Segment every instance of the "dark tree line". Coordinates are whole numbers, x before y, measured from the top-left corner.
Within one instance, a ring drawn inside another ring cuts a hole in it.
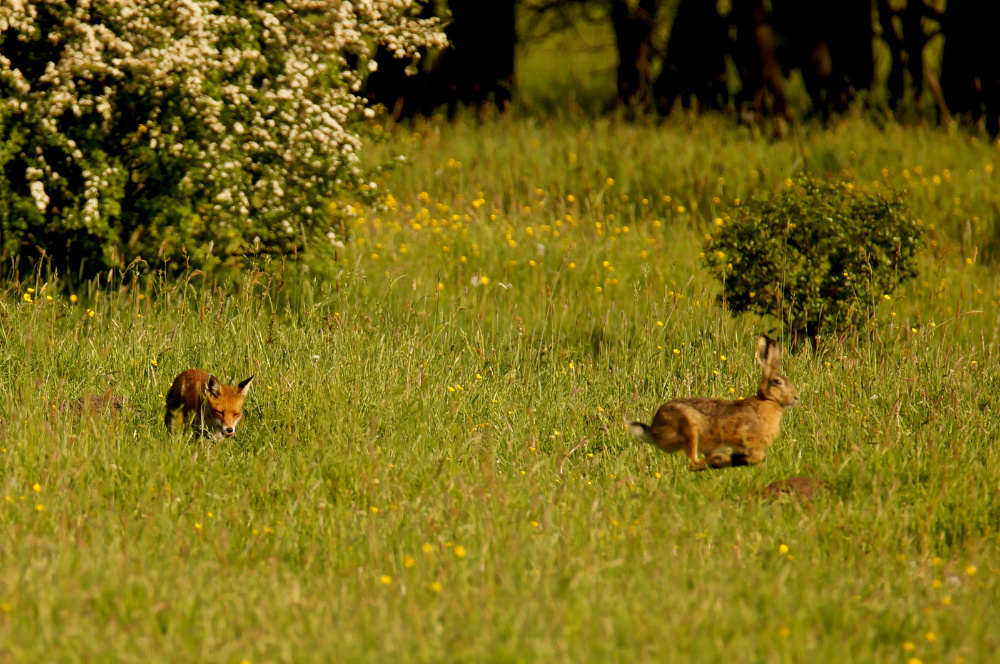
[[[517,40],[515,21],[515,0],[448,0],[449,22],[445,31],[451,45],[449,49],[426,58],[427,67],[416,76],[406,76],[405,69],[408,64],[382,49],[376,56],[378,70],[367,81],[366,94],[370,100],[384,104],[396,117],[428,112],[446,103],[452,109],[458,104],[478,104],[492,102],[502,107],[510,100],[513,92],[515,51]],[[425,15],[433,15],[436,10],[435,3],[423,2]]]
[[[790,115],[786,92],[788,76],[795,69],[800,71],[814,109],[823,114],[844,110],[858,91],[869,88],[874,80],[873,30],[871,0],[829,0],[806,3],[795,0],[732,0],[730,11],[724,16],[719,14],[714,3],[701,0],[680,0],[665,55],[663,70],[654,84],[654,96],[659,108],[668,109],[676,102],[712,107],[735,106],[742,110],[767,111],[783,115]],[[727,78],[727,62],[731,62],[738,75],[736,91],[732,93]]]
[[[1000,2],[969,0],[875,0],[731,0],[727,3],[707,0],[448,0],[450,49],[428,59],[428,67],[417,77],[405,77],[402,64],[385,54],[379,56],[379,69],[369,82],[368,95],[398,115],[426,112],[443,104],[479,104],[490,101],[503,106],[513,95],[515,49],[520,39],[514,18],[521,15],[522,39],[531,37],[531,26],[545,17],[599,17],[613,27],[617,52],[617,104],[668,113],[676,106],[736,110],[740,114],[794,116],[787,94],[790,73],[800,71],[813,112],[823,116],[844,111],[859,95],[868,95],[876,85],[874,43],[880,39],[889,49],[891,64],[883,95],[888,108],[901,112],[929,97],[941,118],[956,116],[983,123],[993,135],[1000,133],[1000,44],[991,34],[1000,23]],[[925,48],[933,39],[943,39],[940,67],[928,67]],[[443,9],[428,0],[424,10],[429,13]]]

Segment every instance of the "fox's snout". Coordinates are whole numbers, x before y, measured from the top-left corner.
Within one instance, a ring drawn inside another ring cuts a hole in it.
[[[218,433],[225,437],[230,437],[235,436],[235,429],[241,417],[235,410],[231,412],[225,410],[213,413]]]

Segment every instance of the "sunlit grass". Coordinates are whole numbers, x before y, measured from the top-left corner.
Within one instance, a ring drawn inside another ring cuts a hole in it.
[[[387,128],[383,154],[407,154],[408,164],[386,175],[379,209],[340,199],[350,237],[322,278],[248,272],[241,281],[218,284],[198,274],[176,283],[116,275],[70,297],[51,275],[11,282],[0,297],[2,450],[0,460],[0,654],[12,661],[71,659],[186,661],[670,660],[986,662],[997,647],[1000,460],[996,451],[998,278],[994,269],[997,146],[928,129],[877,128],[860,117],[779,142],[714,117],[645,124],[551,122],[514,117],[452,125],[431,121]],[[775,321],[728,315],[699,257],[704,236],[741,198],[780,187],[802,168],[824,171],[878,191],[904,190],[915,213],[932,229],[918,278],[878,307],[873,328],[788,355],[783,369],[799,386],[804,404],[789,413],[765,466],[692,475],[684,462],[635,443],[622,424],[677,396],[741,397],[756,389],[753,339]],[[174,375],[190,365],[210,369],[224,382],[257,374],[238,436],[215,447],[165,435],[162,396]],[[767,483],[799,474],[828,482],[812,502],[764,502],[757,494]],[[121,415],[75,414],[66,404],[109,388],[126,400]]]

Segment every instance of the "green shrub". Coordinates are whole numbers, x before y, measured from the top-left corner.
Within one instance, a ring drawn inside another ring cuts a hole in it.
[[[892,293],[900,284],[916,274],[915,256],[923,244],[922,223],[911,218],[905,203],[898,196],[887,198],[862,191],[852,183],[829,183],[802,176],[780,194],[757,198],[738,206],[732,218],[725,220],[706,241],[704,260],[713,275],[723,283],[722,298],[733,313],[748,312],[773,315],[782,321],[794,338],[808,337],[814,344],[821,331],[840,331],[849,326],[868,321],[874,313],[876,300]]]

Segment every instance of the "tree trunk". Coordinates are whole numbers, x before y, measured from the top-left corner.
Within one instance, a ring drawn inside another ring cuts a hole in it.
[[[618,103],[631,107],[645,105],[649,99],[650,91],[652,60],[652,47],[651,40],[659,0],[639,0],[634,8],[625,0],[615,0],[611,9],[611,21],[615,33],[619,60],[617,75]]]
[[[872,0],[840,0],[825,3],[824,7],[828,8],[827,20],[823,22],[823,40],[828,46],[832,65],[829,78],[826,84],[826,102],[831,111],[840,112],[845,111],[858,92],[870,89],[874,81],[875,66],[873,45],[874,35]],[[917,47],[917,56],[913,59],[916,64],[916,74],[910,69],[912,80],[919,81],[921,69],[921,47]]]
[[[724,107],[729,100],[726,78],[726,56],[730,51],[727,22],[718,14],[714,0],[681,0],[678,6],[668,42],[663,67],[654,85],[654,96],[659,108],[667,112],[678,99],[685,106],[689,106],[694,98],[701,107],[716,109]]]
[[[971,0],[950,0],[944,17],[943,26],[945,41],[942,58],[940,83],[945,102],[953,113],[966,116],[974,122],[985,118],[986,128],[993,137],[1000,133],[1000,50],[993,34],[1000,19],[1000,3]]]
[[[924,16],[940,21],[940,14],[921,0],[907,0],[906,6],[899,10],[892,10],[888,0],[878,0],[877,5],[879,20],[882,30],[882,37],[889,49],[891,57],[891,66],[887,85],[890,107],[897,110],[906,97],[907,89],[912,90],[915,101],[919,99],[926,81],[937,99],[939,95],[933,75],[928,79],[925,75],[923,51],[929,41],[922,22]],[[909,88],[907,88],[906,74],[909,74]]]
[[[447,85],[449,106],[453,109],[456,103],[481,104],[492,100],[501,109],[511,100],[514,81],[514,58],[516,41],[515,0],[449,0],[452,17],[446,33],[453,46],[443,56],[440,73]]]
[[[409,116],[418,113],[427,113],[445,103],[453,113],[458,104],[481,104],[492,101],[502,108],[511,99],[514,80],[514,56],[516,42],[514,0],[450,0],[451,19],[445,31],[451,44],[432,65],[426,58],[422,69],[417,75],[407,76],[405,70],[410,61],[396,59],[389,49],[381,48],[376,55],[377,70],[369,76],[364,92],[369,100],[384,104],[394,117]],[[424,2],[421,17],[434,16],[434,2]]]
[[[809,96],[815,109],[823,114],[845,110],[858,91],[868,89],[874,80],[872,0],[819,0],[807,3],[800,0],[772,0],[773,11],[770,20],[785,45],[778,56],[785,71],[800,67]]]
[[[386,107],[393,118],[409,117],[418,113],[428,113],[435,107],[443,103],[444,99],[436,72],[427,69],[426,51],[422,52],[421,70],[408,76],[406,70],[411,64],[410,60],[396,58],[388,47],[379,47],[375,55],[376,71],[370,74],[365,83],[364,94],[370,102],[379,103]],[[422,2],[420,18],[430,18],[435,15],[434,2]]]
[[[765,99],[770,93],[773,112],[779,116],[791,118],[792,112],[787,102],[785,74],[778,56],[780,37],[773,25],[768,11],[763,0],[734,0],[730,20],[736,31],[736,38],[733,47],[733,60],[740,78],[741,87],[735,99],[740,112],[759,115],[765,112]]]

